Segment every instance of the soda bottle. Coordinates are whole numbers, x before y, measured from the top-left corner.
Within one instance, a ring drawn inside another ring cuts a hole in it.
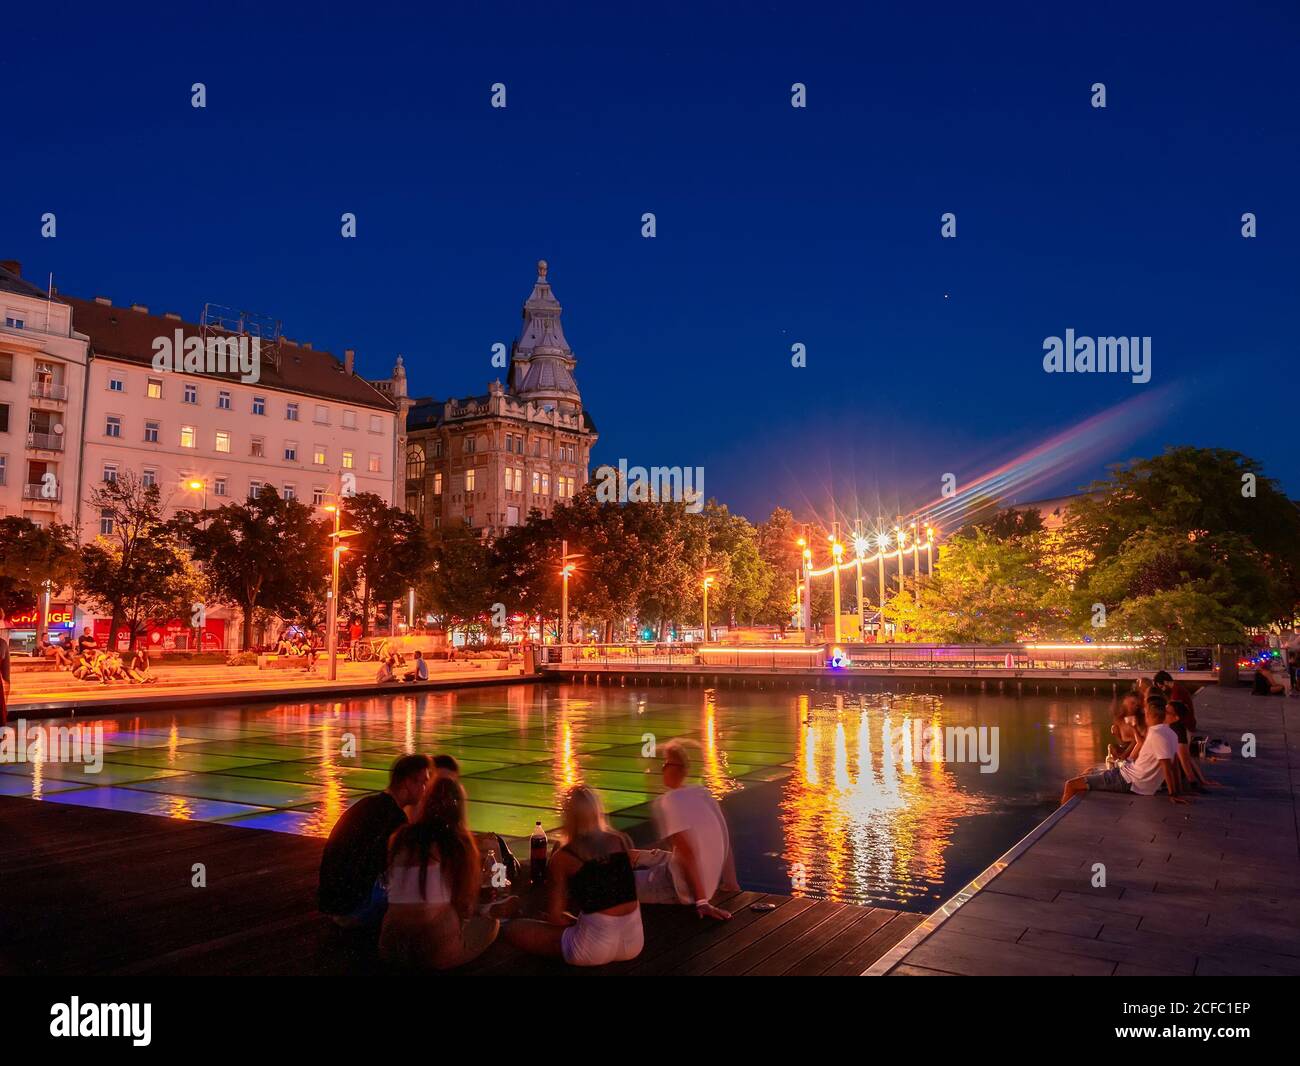
[[[545,877],[547,861],[547,837],[543,829],[541,821],[537,821],[530,839],[530,867],[531,881],[533,885],[541,884]]]

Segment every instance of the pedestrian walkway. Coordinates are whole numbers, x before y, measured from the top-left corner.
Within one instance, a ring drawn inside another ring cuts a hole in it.
[[[1226,786],[1176,806],[1166,798],[1100,793],[1081,795],[963,891],[872,967],[868,973],[898,975],[1300,975],[1300,839],[1297,822],[1300,775],[1300,699],[1252,697],[1248,689],[1208,686],[1195,695],[1199,729],[1230,744],[1233,755],[1206,763],[1206,775]],[[1255,737],[1256,757],[1242,758],[1243,733]]]

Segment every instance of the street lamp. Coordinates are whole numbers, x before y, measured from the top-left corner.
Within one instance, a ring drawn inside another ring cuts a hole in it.
[[[879,611],[877,641],[882,644],[885,633],[885,625],[884,608],[886,595],[885,584],[885,566],[884,559],[890,543],[890,536],[888,532],[882,530],[877,536],[878,585]]]
[[[701,584],[703,596],[702,611],[703,616],[704,644],[709,643],[708,600],[709,588],[714,584],[716,577],[716,571],[707,569],[703,571]]]
[[[919,603],[919,550],[920,540],[918,530],[918,524],[915,519],[912,524],[913,564],[914,592],[914,603]]]
[[[812,554],[811,549],[805,546],[802,553],[803,557],[804,588],[802,622],[805,644],[810,643],[812,596]],[[805,542],[801,539],[801,545]]]
[[[869,549],[869,543],[867,537],[856,531],[853,544],[855,554],[857,607],[859,622],[859,640],[865,643],[866,637],[863,592],[863,586],[862,563]]]
[[[564,647],[569,641],[568,596],[569,579],[576,569],[573,561],[583,557],[579,554],[571,554],[567,551],[567,539],[562,541],[562,557],[561,561],[562,591],[561,631],[560,638],[562,661],[564,654]]]
[[[337,609],[340,561],[342,553],[349,549],[341,543],[344,538],[359,535],[359,530],[341,530],[341,505],[329,504],[323,509],[334,514],[334,529],[330,536],[333,545],[331,553],[332,559],[331,586],[329,594],[327,632],[329,662],[328,677],[331,682],[337,679]]]
[[[833,611],[834,615],[833,624],[834,644],[838,646],[841,638],[840,568],[843,551],[843,546],[838,540],[836,534],[830,537],[832,554],[834,579],[833,590]]]

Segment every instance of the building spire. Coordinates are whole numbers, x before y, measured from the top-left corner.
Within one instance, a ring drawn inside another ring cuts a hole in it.
[[[554,402],[570,408],[580,405],[580,395],[573,375],[576,359],[565,338],[560,320],[563,309],[553,294],[548,278],[548,262],[543,259],[537,262],[538,275],[532,291],[523,306],[523,323],[519,337],[512,346],[511,389],[522,398],[542,403]]]

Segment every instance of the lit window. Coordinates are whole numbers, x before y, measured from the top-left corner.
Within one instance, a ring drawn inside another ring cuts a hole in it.
[[[158,399],[162,398],[163,383],[161,379],[149,378],[147,385],[147,394],[148,398]]]
[[[435,495],[441,495],[443,490],[443,476],[441,472],[435,472],[434,477],[434,484],[433,491]]]
[[[352,451],[345,450],[342,454],[342,468],[350,470],[354,468],[354,456]]]
[[[180,429],[180,446],[184,448],[193,448],[196,446],[195,441],[195,428],[192,426],[182,426]]]
[[[370,453],[368,460],[368,472],[377,474],[381,472],[381,456],[377,453]]]
[[[260,437],[253,437],[250,441],[250,454],[252,457],[265,458],[265,445],[264,438]]]
[[[230,434],[225,431],[217,431],[215,438],[215,450],[218,452],[229,453],[231,449],[231,441]]]
[[[535,470],[532,474],[532,494],[540,494],[540,473]]]
[[[325,446],[317,444],[313,450],[313,465],[322,466],[326,465],[326,450]]]
[[[418,443],[412,443],[408,448],[406,460],[406,478],[411,479],[421,479],[424,475],[426,462],[424,448]]]
[[[475,491],[476,481],[476,468],[470,468],[465,471],[464,479],[465,485],[465,491],[470,492]]]

